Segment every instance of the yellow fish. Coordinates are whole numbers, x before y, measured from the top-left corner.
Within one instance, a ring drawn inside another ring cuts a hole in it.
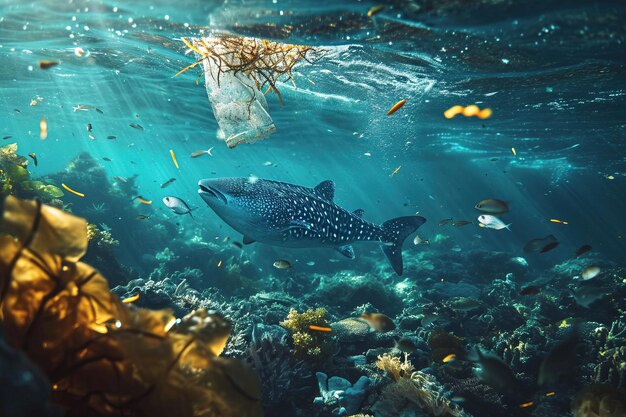
[[[401,168],[401,165],[397,167],[390,175],[390,177],[392,177],[396,174],[398,173]]]
[[[69,192],[74,194],[80,197],[85,197],[85,194],[79,192],[72,189],[63,183],[60,185],[66,190]]]
[[[558,219],[550,219],[550,222],[555,223],[557,223],[567,225],[568,223],[567,221],[563,221]]]
[[[511,150],[514,156],[518,155],[516,153],[516,151],[514,147],[513,148],[512,146]]]
[[[170,150],[170,154],[176,168],[179,169],[179,165],[177,161],[176,157],[173,150]]]
[[[124,299],[123,298],[122,303],[132,303],[136,301],[140,298],[140,295],[138,294],[136,294],[132,296]]]

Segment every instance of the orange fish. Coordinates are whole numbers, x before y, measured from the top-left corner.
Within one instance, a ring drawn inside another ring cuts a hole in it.
[[[388,332],[395,329],[395,325],[393,321],[389,317],[384,314],[380,313],[363,313],[360,317],[366,320],[373,329],[379,332],[383,333]]]
[[[523,403],[518,406],[521,408],[525,408],[530,407],[534,405],[534,402],[530,401],[530,402]]]
[[[124,299],[123,298],[122,303],[132,303],[136,301],[140,298],[140,295],[138,294],[136,294],[132,296]]]
[[[324,332],[331,332],[333,328],[320,326],[314,325],[309,325],[308,327],[310,330]]]
[[[69,192],[74,194],[80,197],[85,197],[85,194],[79,192],[72,189],[65,184],[63,183],[60,185],[66,190]]]
[[[446,363],[450,362],[456,358],[456,354],[452,353],[444,357],[442,360],[443,363]]]
[[[143,204],[148,205],[152,204],[152,200],[147,200],[142,197],[143,196],[138,196],[134,198],[138,200]]]
[[[41,140],[45,140],[47,138],[48,130],[47,122],[45,118],[41,118],[40,121],[40,138]]]
[[[399,109],[404,106],[405,102],[406,104],[406,99],[402,99],[392,106],[390,110],[387,113],[388,116],[392,115],[394,113]]]

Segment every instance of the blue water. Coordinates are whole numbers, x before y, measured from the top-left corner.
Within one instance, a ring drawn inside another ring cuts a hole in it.
[[[176,272],[156,266],[157,253],[167,250],[184,257],[175,265],[201,268],[208,286],[217,285],[212,279],[229,265],[241,264],[244,276],[269,287],[274,276],[287,288],[288,278],[308,282],[328,274],[372,271],[383,279],[397,279],[377,245],[355,245],[356,259],[350,261],[331,249],[288,249],[256,243],[241,250],[230,245],[242,235],[228,226],[198,197],[197,184],[201,178],[253,176],[311,187],[327,179],[335,181],[335,203],[349,210],[364,209],[364,218],[375,223],[418,213],[429,221],[417,231],[431,246],[413,244],[413,235],[404,244],[405,278],[429,291],[433,279],[443,280],[452,270],[459,280],[467,263],[470,279],[499,269],[480,258],[486,253],[503,253],[503,259],[525,257],[532,268],[527,280],[544,278],[545,271],[569,260],[582,244],[592,245],[591,258],[604,268],[625,264],[626,214],[626,4],[613,1],[428,0],[390,2],[372,18],[365,16],[375,1],[144,1],[0,1],[0,146],[17,142],[21,156],[36,153],[39,165],[28,164],[31,175],[60,187],[62,183],[86,195],[82,198],[68,192],[61,198],[68,209],[96,224],[105,224],[120,245],[113,251],[117,260],[143,278],[160,268],[160,275]],[[286,80],[278,84],[284,105],[271,93],[266,96],[277,133],[264,140],[230,149],[221,140],[202,79],[196,85],[197,68],[175,77],[176,73],[195,60],[179,38],[208,35],[212,30],[322,48],[322,57],[313,64],[299,63],[293,72],[297,87]],[[478,227],[476,203],[491,197],[509,202],[510,212],[502,216],[510,231]],[[530,240],[552,234],[562,243],[554,250],[544,254],[527,254],[521,249]],[[491,118],[443,117],[446,108],[471,105],[493,109]],[[94,182],[91,173],[68,167],[82,151],[93,157],[106,175]],[[160,202],[168,194],[182,198],[193,208],[193,216],[174,214]],[[429,250],[442,261],[427,273],[413,261]],[[133,195],[121,194],[114,177],[137,178]],[[294,266],[292,271],[278,271],[271,266],[276,259],[288,259]],[[473,221],[468,226],[437,225],[446,218]],[[60,64],[47,70],[39,69],[39,60],[57,60]],[[39,120],[47,119],[48,137],[40,140]],[[191,152],[213,147],[212,156],[190,157]],[[389,117],[386,112],[402,98],[407,104]],[[102,110],[72,110],[83,103]],[[132,199],[135,194],[153,202],[149,206]],[[73,53],[78,46],[86,52],[81,58]],[[171,178],[177,179],[165,189],[160,186]],[[176,154],[179,168],[172,161],[170,149]]]

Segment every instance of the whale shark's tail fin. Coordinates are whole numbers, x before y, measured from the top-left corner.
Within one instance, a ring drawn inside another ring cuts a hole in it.
[[[402,275],[403,270],[402,249],[403,244],[406,238],[417,230],[420,226],[426,222],[426,219],[420,216],[406,216],[392,219],[387,221],[382,224],[383,231],[385,232],[384,243],[380,246],[390,262],[393,269],[398,275]]]

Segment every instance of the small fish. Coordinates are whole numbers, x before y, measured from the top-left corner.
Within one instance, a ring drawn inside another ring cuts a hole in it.
[[[539,238],[530,240],[523,248],[523,252],[535,252],[544,253],[552,250],[557,247],[560,243],[554,235],[551,234],[543,238]]]
[[[560,379],[565,376],[570,375],[576,370],[577,360],[577,347],[580,342],[577,325],[573,325],[573,327],[569,334],[562,340],[556,343],[542,361],[539,368],[538,379],[538,384],[542,386],[555,384]]]
[[[563,221],[558,219],[550,219],[550,222],[555,223],[567,225],[568,223],[567,221]]]
[[[455,227],[461,227],[472,223],[471,221],[459,220],[457,221],[453,221],[452,224]]]
[[[592,249],[592,246],[587,244],[583,245],[575,251],[575,257],[579,257],[584,254],[588,252]]]
[[[521,408],[525,408],[530,407],[534,405],[534,402],[530,401],[525,403],[519,404],[520,409]]]
[[[240,242],[234,241],[230,243],[232,244],[231,245],[236,248],[241,249],[243,248],[243,246]]]
[[[579,286],[576,290],[570,289],[573,297],[577,304],[585,308],[589,308],[589,306],[598,300],[602,299],[608,294],[608,290],[600,287],[587,285],[585,286]]]
[[[169,151],[173,162],[176,168],[179,169],[179,165],[177,161],[176,157],[173,150],[169,149],[171,150]]]
[[[136,123],[130,123],[129,126],[133,128],[138,130],[143,131],[144,129],[140,124]]]
[[[450,308],[456,311],[469,312],[478,309],[483,305],[480,302],[472,298],[466,297],[456,297],[456,298],[447,302],[446,305]]]
[[[288,269],[292,268],[292,264],[288,261],[283,259],[278,259],[280,260],[276,260],[273,264],[274,267],[278,269]]]
[[[544,395],[547,397],[554,396],[556,393],[552,391],[553,392],[549,392]]]
[[[387,113],[388,117],[389,116],[393,114],[398,110],[405,105],[406,101],[406,99],[402,99],[392,106]]]
[[[499,215],[503,214],[509,211],[509,208],[507,203],[501,200],[495,199],[486,199],[482,200],[475,205],[475,209],[476,209],[486,214]]]
[[[581,275],[582,279],[585,280],[589,280],[597,276],[601,272],[601,268],[597,265],[590,265],[582,270]]]
[[[101,158],[105,161],[109,162],[113,161],[111,159],[107,157],[105,157]]]
[[[114,176],[113,179],[115,179],[115,180],[123,183],[127,183],[128,181],[128,179],[124,177],[120,176]]]
[[[45,140],[47,138],[48,132],[48,127],[47,122],[45,118],[41,118],[40,121],[40,138],[41,140]]]
[[[189,214],[193,219],[192,210],[185,201],[178,197],[172,196],[167,196],[162,199],[162,201],[174,214],[181,215]]]
[[[136,216],[136,219],[139,220],[146,220],[150,218],[150,216],[141,214],[140,214]]]
[[[69,192],[76,195],[80,197],[85,197],[85,194],[79,192],[72,189],[68,186],[65,184],[63,183],[61,184],[62,188],[63,188]]]
[[[512,147],[511,150],[514,156],[518,155],[517,154],[516,151],[514,147]]]
[[[443,226],[453,221],[453,219],[452,218],[449,218],[441,220],[438,224],[438,226]]]
[[[367,157],[371,157],[373,155],[369,152],[365,152],[363,155]]]
[[[207,150],[197,150],[191,153],[191,157],[194,158],[196,158],[205,155],[213,156],[212,153],[212,151],[214,147],[212,147]],[[266,165],[267,167],[267,162],[263,165]],[[271,165],[271,162],[268,164]]]
[[[541,292],[541,288],[537,286],[531,285],[525,287],[521,289],[520,294],[520,295],[524,296],[531,295],[536,295],[540,293]]]
[[[496,356],[491,354],[485,354],[479,349],[476,350],[478,358],[473,360],[479,364],[480,368],[479,377],[485,384],[489,385],[498,391],[504,393],[516,394],[520,392],[521,384],[509,366],[503,360]]]
[[[161,184],[160,188],[165,188],[167,187],[175,181],[176,181],[176,178],[171,178],[165,182],[162,184]]]
[[[17,113],[21,113],[21,110],[20,110],[16,108],[13,110]]]
[[[45,60],[41,60],[40,62],[39,60],[39,65],[40,69],[42,69],[46,70],[51,68],[60,64],[60,62],[59,61]]]
[[[141,203],[146,205],[150,205],[152,204],[152,200],[148,200],[144,198],[141,196],[137,196],[132,200],[137,200]]]
[[[138,294],[136,294],[132,296],[124,299],[123,298],[122,303],[132,303],[136,301],[140,298],[140,295]]]
[[[393,321],[389,317],[384,314],[380,313],[363,313],[359,317],[367,321],[370,326],[375,330],[379,332],[384,333],[394,330],[396,327]]]
[[[489,215],[485,214],[478,217],[478,220],[483,227],[492,229],[497,230],[506,229],[510,231],[510,227],[511,223],[506,224],[501,220],[493,215]]]
[[[310,330],[322,332],[332,332],[332,328],[330,327],[320,326],[314,325],[310,325],[308,326],[309,330]]]
[[[369,17],[371,17],[382,11],[385,7],[385,5],[377,5],[372,7],[368,10],[367,15]]]
[[[35,153],[29,153],[28,156],[33,159],[34,165],[35,166],[39,165],[38,164],[38,162],[37,157]]]
[[[91,134],[88,135],[88,136],[90,140],[95,140],[95,136],[94,136]]]
[[[401,165],[399,166],[388,176],[392,177],[397,174],[400,170],[401,169]]]
[[[86,128],[88,132],[92,132],[92,130],[93,128],[91,123],[88,123],[86,126]]]
[[[315,266],[316,263],[313,261],[309,261],[305,264],[308,266]]]
[[[421,238],[419,235],[416,235],[413,242],[415,244],[413,245],[418,245],[423,244],[427,245],[429,244],[429,240]]]
[[[6,140],[12,138],[12,137],[11,135],[7,135],[3,137],[3,140]]]
[[[412,340],[408,338],[401,338],[398,340],[394,340],[395,345],[394,347],[399,350],[405,353],[410,354],[415,352],[418,348],[417,344]]]
[[[106,137],[108,138],[106,139],[113,140],[117,139],[118,138],[114,135],[110,135]]]
[[[103,111],[92,105],[81,104],[77,104],[79,105],[73,106],[73,112],[79,111],[83,111],[94,110],[98,112],[99,113],[103,114]]]
[[[444,357],[442,360],[443,363],[447,363],[453,361],[455,358],[456,360],[456,354],[452,353]]]

